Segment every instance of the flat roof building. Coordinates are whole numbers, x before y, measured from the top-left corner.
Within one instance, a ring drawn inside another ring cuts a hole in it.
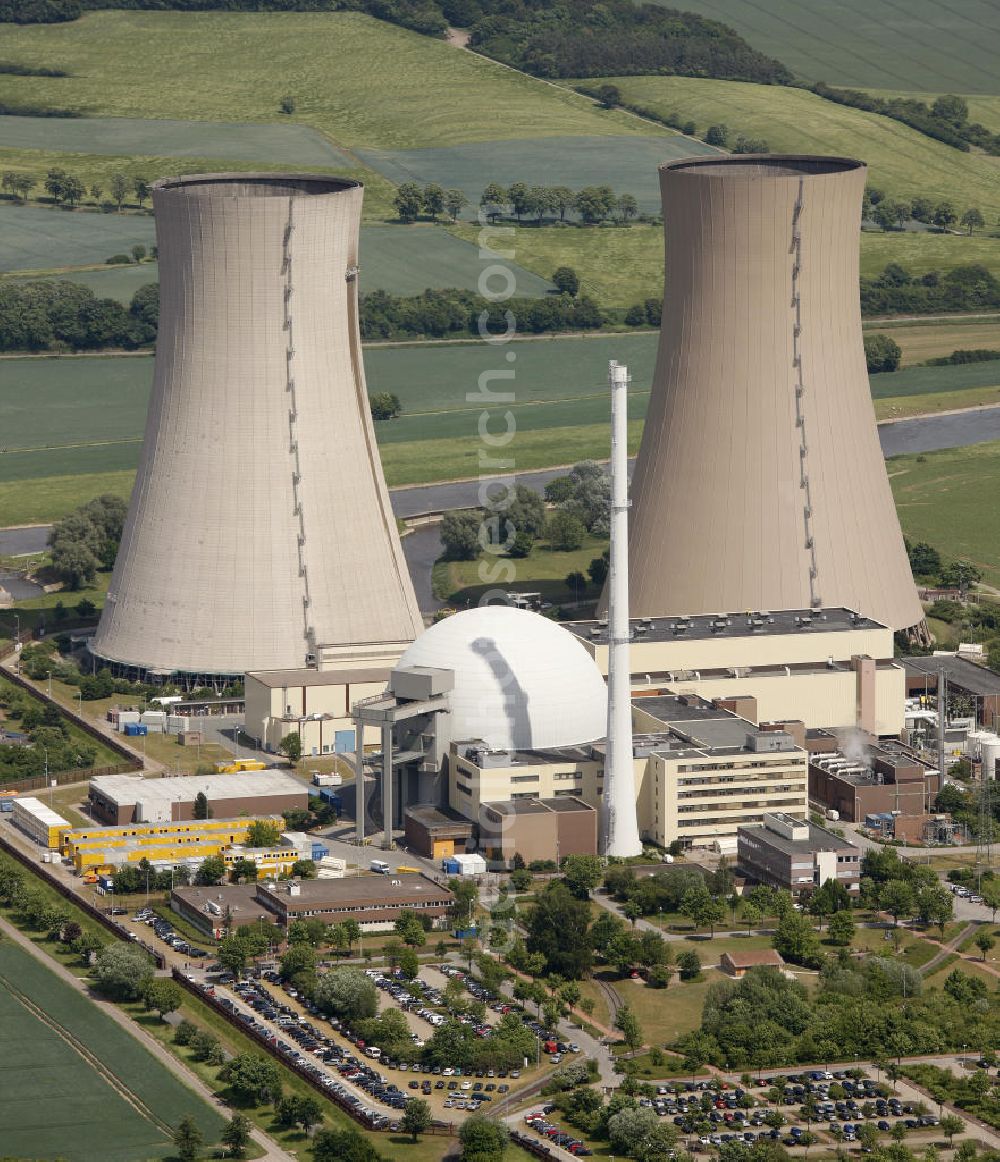
[[[14,799],[11,812],[11,822],[38,844],[50,850],[59,849],[61,834],[72,826],[69,822],[36,797],[26,796]]]
[[[518,853],[529,864],[535,861],[551,861],[556,863],[566,856],[576,854],[597,854],[598,830],[598,810],[574,795],[556,798],[518,800],[485,804],[480,815],[480,846],[494,859],[509,861]]]
[[[274,917],[257,899],[258,884],[248,885],[222,885],[211,887],[176,887],[171,893],[171,909],[188,921],[206,935],[220,940],[227,929],[236,929],[257,923],[274,924]]]
[[[932,811],[937,794],[942,785],[941,773],[936,766],[922,759],[913,751],[899,743],[884,742],[849,757],[840,752],[812,754],[809,767],[809,791],[811,800],[818,805],[837,812],[841,820],[858,823],[865,821],[866,816],[889,812],[908,817],[924,817]]]
[[[474,834],[474,824],[451,808],[429,804],[421,804],[407,808],[404,819],[404,832],[407,845],[418,854],[436,861],[453,856],[457,853],[464,853]]]
[[[936,694],[939,673],[943,670],[946,676],[949,693],[968,695],[975,702],[975,715],[978,723],[993,729],[1000,714],[1000,674],[967,658],[954,654],[936,654],[929,656],[913,656],[899,659],[905,668],[907,696],[912,697],[925,694]]]
[[[207,776],[195,775],[153,779],[122,775],[100,776],[90,781],[89,802],[94,817],[106,823],[115,824],[164,822],[193,819],[195,800],[199,793],[205,794],[213,815],[229,818],[244,816],[278,815],[286,811],[305,810],[308,806],[308,790],[303,782],[278,769]]]
[[[854,843],[808,821],[781,813],[767,813],[761,823],[742,826],[737,831],[737,861],[741,872],[756,882],[798,894],[804,891],[810,892],[830,879],[842,885],[853,894],[859,890],[861,849]]]
[[[366,931],[390,930],[403,911],[410,910],[429,917],[435,927],[444,927],[455,897],[447,887],[422,874],[393,874],[350,877],[341,879],[290,880],[277,883],[258,883],[256,898],[284,927],[298,918],[319,918],[330,925],[352,918]]]

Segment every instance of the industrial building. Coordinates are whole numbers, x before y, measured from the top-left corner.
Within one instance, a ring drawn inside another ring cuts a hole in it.
[[[96,868],[116,867],[146,859],[151,863],[177,864],[221,854],[234,845],[243,843],[252,824],[257,821],[282,822],[280,816],[261,815],[256,817],[210,819],[171,823],[133,823],[117,826],[75,828],[68,824],[61,834],[59,846],[63,857],[72,861],[77,872],[82,873]]]
[[[978,724],[992,731],[1000,724],[1000,674],[960,654],[936,653],[931,656],[913,656],[899,659],[906,672],[906,692],[908,697],[936,696],[939,676],[944,673],[949,696],[966,699]]]
[[[854,895],[859,891],[861,850],[856,844],[804,819],[778,812],[765,814],[761,823],[741,826],[737,833],[737,858],[739,871],[754,882],[798,894],[812,891],[831,879]]]
[[[261,883],[257,885],[256,899],[283,927],[297,919],[319,918],[330,925],[353,918],[365,932],[390,930],[404,910],[412,910],[430,919],[434,927],[445,927],[455,897],[448,888],[421,874],[398,874],[389,875],[357,876],[339,879],[291,880],[280,883]]]
[[[9,816],[12,823],[39,845],[53,851],[59,850],[61,834],[73,826],[60,815],[35,797],[27,796],[14,799]]]
[[[303,783],[282,771],[266,770],[222,775],[166,777],[155,779],[124,775],[98,776],[90,780],[89,803],[91,812],[95,818],[109,824],[156,823],[194,819],[195,801],[200,792],[206,796],[211,815],[221,818],[254,817],[279,815],[286,811],[306,810],[308,806],[308,789]]]
[[[818,807],[834,812],[842,820],[863,824],[867,816],[888,812],[900,816],[924,819],[933,811],[936,797],[943,783],[940,770],[903,745],[886,742],[847,757],[840,751],[811,754],[809,768],[809,799]]]
[[[372,667],[360,666],[318,670],[313,668],[246,673],[245,681],[246,706],[244,728],[247,734],[256,740],[261,749],[276,753],[283,737],[296,733],[301,741],[303,755],[314,756],[355,751],[355,733],[351,710],[355,702],[380,694],[384,690],[391,672],[391,666]],[[378,735],[372,730],[365,742],[377,742]]]
[[[736,702],[740,713],[755,722],[803,721],[807,728],[859,729],[870,735],[898,737],[903,728],[906,676],[902,663],[893,657],[893,631],[883,624],[843,607],[680,617],[633,618],[630,623],[630,664],[633,693],[662,690]],[[566,623],[565,627],[578,637],[604,674],[608,672],[609,634],[607,620]]]
[[[363,190],[358,182],[322,175],[221,173],[165,179],[153,185],[160,281],[160,317],[152,394],[141,458],[115,569],[91,651],[119,674],[217,679],[261,670],[390,666],[423,627],[386,489],[369,410],[358,327],[358,240]]]
[[[257,900],[257,885],[235,885],[227,884],[214,887],[176,887],[171,891],[170,908],[208,937],[220,939],[229,931],[257,923],[274,924],[274,916]]]
[[[509,864],[517,853],[528,864],[537,861],[551,861],[557,863],[566,856],[578,854],[597,854],[599,813],[594,805],[574,796],[560,798],[516,799],[486,803],[480,812],[479,844],[492,858]]]
[[[863,348],[858,294],[861,205],[867,172],[863,163],[845,158],[765,155],[698,157],[660,166],[666,253],[663,321],[648,410],[633,478],[630,532],[631,614],[641,617],[712,615],[725,610],[816,610],[846,606],[895,630],[911,629],[923,621],[879,445]]]
[[[474,825],[459,813],[445,806],[425,804],[411,806],[406,809],[404,824],[406,846],[417,854],[436,861],[465,853],[474,835]]]

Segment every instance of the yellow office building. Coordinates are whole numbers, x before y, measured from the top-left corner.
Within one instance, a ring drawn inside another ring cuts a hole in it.
[[[251,818],[199,820],[72,829],[67,823],[61,835],[60,845],[63,856],[72,860],[78,874],[92,868],[139,862],[143,859],[168,862],[218,855],[234,845],[245,844],[250,825],[258,821],[281,822],[280,817],[262,816],[258,819]]]

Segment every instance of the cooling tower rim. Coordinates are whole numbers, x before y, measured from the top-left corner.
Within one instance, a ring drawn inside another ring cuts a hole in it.
[[[733,154],[713,156],[695,155],[671,160],[660,164],[657,169],[661,174],[696,172],[696,176],[720,179],[741,177],[762,180],[774,180],[791,177],[805,177],[820,178],[854,172],[865,168],[865,163],[858,159],[842,156],[797,154]]]
[[[363,182],[326,174],[303,172],[263,172],[229,172],[201,173],[160,179],[151,184],[153,191],[160,195],[166,194],[184,196],[242,198],[249,200],[265,197],[281,197],[298,196],[315,197],[330,196],[354,189],[363,189]]]

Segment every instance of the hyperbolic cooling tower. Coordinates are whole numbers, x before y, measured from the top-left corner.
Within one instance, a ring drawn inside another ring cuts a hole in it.
[[[878,439],[863,349],[859,302],[859,231],[866,167],[850,158],[764,156],[697,158],[660,167],[666,242],[665,300],[659,350],[646,423],[633,481],[630,540],[632,616],[653,616],[846,606],[898,629],[914,626],[923,616],[910,572]]]
[[[153,387],[141,460],[106,605],[92,649],[100,658],[148,671],[231,674],[390,653],[413,639],[422,624],[387,493],[369,412],[358,329],[357,266],[362,187],[359,183],[315,175],[217,174],[166,180],[154,185],[161,305]]]

